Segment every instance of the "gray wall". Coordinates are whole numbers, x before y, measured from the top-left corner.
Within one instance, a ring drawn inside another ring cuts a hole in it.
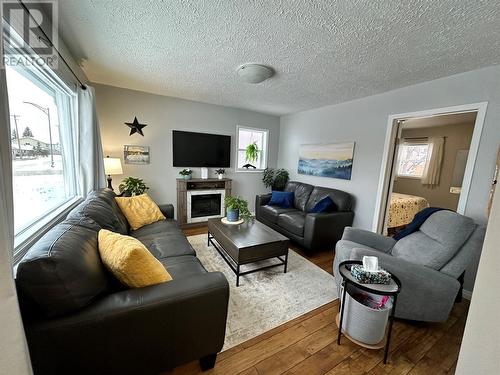
[[[500,66],[493,66],[424,83],[353,101],[302,112],[281,117],[278,166],[288,169],[291,173],[291,178],[308,183],[345,190],[353,194],[356,200],[354,226],[370,230],[372,226],[387,125],[389,115],[487,101],[489,102],[465,214],[483,223],[486,221],[486,210],[489,190],[493,174],[497,151],[500,141]],[[351,181],[301,175],[297,174],[298,150],[300,144],[328,142],[349,142],[356,141],[352,177]],[[471,271],[466,273],[466,288],[471,291],[477,266],[477,259],[471,267]]]
[[[279,131],[279,121],[278,117],[245,110],[207,104],[103,85],[95,84],[98,118],[99,116],[104,154],[113,157],[121,157],[123,163],[123,145],[143,145],[151,147],[151,165],[137,165],[123,164],[124,175],[113,177],[115,191],[122,178],[129,176],[143,178],[150,189],[149,194],[160,203],[172,203],[176,206],[176,179],[181,168],[172,168],[172,129],[230,135],[232,136],[231,161],[232,166],[231,170],[226,169],[229,178],[233,179],[233,194],[240,195],[249,201],[250,208],[253,212],[255,195],[266,192],[261,180],[263,174],[248,172],[234,172],[235,158],[236,126],[241,125],[269,129],[269,147],[268,162],[270,167],[275,167],[277,162]],[[123,123],[132,121],[135,115],[140,122],[148,125],[144,130],[144,137],[137,134],[129,136],[129,128]],[[200,168],[193,168],[195,177],[200,177]],[[214,177],[212,168],[209,176]]]
[[[332,187],[345,190],[353,194],[356,199],[355,213],[354,226],[372,230],[372,226],[388,118],[389,115],[487,101],[489,102],[471,187],[466,209],[466,214],[481,222],[485,222],[486,205],[500,139],[500,66],[495,66],[432,81],[353,101],[289,115],[281,117],[280,144],[278,166],[290,170],[292,178],[313,184]],[[352,177],[351,181],[301,175],[297,174],[298,150],[300,144],[328,142],[349,142],[356,141]]]

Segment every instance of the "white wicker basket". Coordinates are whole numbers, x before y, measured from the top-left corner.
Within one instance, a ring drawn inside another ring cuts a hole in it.
[[[354,339],[369,345],[375,345],[381,342],[384,338],[389,315],[392,307],[392,298],[389,299],[383,309],[373,309],[355,300],[351,295],[357,291],[356,287],[347,283],[346,301],[342,326],[342,330]],[[369,295],[371,293],[363,292]],[[341,296],[344,294],[341,291]]]

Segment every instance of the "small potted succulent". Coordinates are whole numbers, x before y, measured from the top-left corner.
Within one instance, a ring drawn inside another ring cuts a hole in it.
[[[190,180],[192,176],[193,171],[190,169],[184,169],[179,172],[179,175],[181,175],[183,179],[188,180]]]
[[[248,202],[240,197],[226,196],[224,202],[225,204],[227,220],[230,222],[235,222],[243,218],[246,221],[251,220],[252,216],[248,208]]]
[[[143,181],[142,179],[131,177],[126,177],[119,186],[119,190],[122,195],[127,197],[134,196],[144,194],[149,188]]]
[[[219,168],[221,169],[217,169],[216,168],[215,173],[218,177],[218,179],[222,179],[225,173],[225,169]]]

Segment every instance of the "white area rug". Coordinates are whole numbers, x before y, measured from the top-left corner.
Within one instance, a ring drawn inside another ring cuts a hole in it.
[[[213,246],[207,247],[207,235],[196,235],[187,238],[196,251],[198,257],[208,271],[222,271],[227,278],[230,286],[230,296],[228,317],[224,350],[228,349],[252,338],[338,298],[334,277],[293,251],[289,250],[288,267],[287,273],[283,274],[283,266],[273,268],[240,277],[240,286],[236,288],[236,276]],[[252,264],[250,268],[260,267],[271,260]]]

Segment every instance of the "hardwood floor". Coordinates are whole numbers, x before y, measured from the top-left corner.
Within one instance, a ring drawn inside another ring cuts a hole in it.
[[[436,324],[428,324],[395,320],[388,364],[383,365],[383,350],[370,350],[359,347],[343,337],[339,347],[336,342],[337,330],[334,319],[339,305],[338,300],[321,307],[250,340],[219,354],[215,368],[202,374],[240,374],[245,375],[302,374],[306,375],[337,374],[426,374],[454,374],[469,305],[467,299],[455,305],[447,322]],[[306,258],[328,272],[332,273],[333,250],[325,250]],[[166,375],[191,375],[201,373],[198,362],[194,361],[163,374]],[[206,233],[206,227],[185,229],[186,236]],[[300,248],[292,246],[293,250],[305,256]]]

